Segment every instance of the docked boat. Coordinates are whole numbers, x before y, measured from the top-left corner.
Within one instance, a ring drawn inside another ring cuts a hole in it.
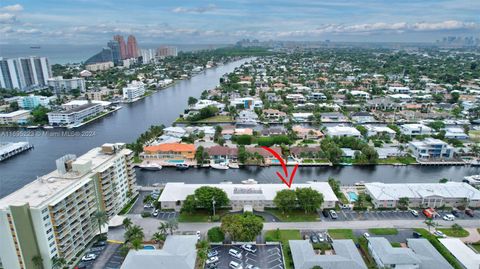
[[[228,167],[234,169],[239,169],[239,164],[235,162],[230,162],[229,164],[228,162]]]
[[[480,160],[478,159],[471,161],[470,164],[472,166],[480,166]]]
[[[248,179],[246,180],[242,180],[241,183],[244,184],[250,185],[254,184],[258,184],[258,182],[256,180],[252,179]]]
[[[189,167],[189,165],[185,163],[179,163],[175,165],[176,169],[179,170],[187,170]]]
[[[144,164],[140,164],[139,167],[140,168],[143,170],[156,171],[161,170],[162,168],[162,166],[156,163],[148,163],[148,162]]]
[[[210,165],[211,168],[221,170],[225,170],[229,169],[229,166],[225,163],[214,163]]]
[[[36,129],[40,127],[36,125],[31,125],[26,127],[28,129]]]
[[[479,186],[480,184],[480,175],[472,175],[470,176],[466,176],[464,177],[463,182],[465,182],[473,186]]]
[[[43,125],[43,129],[54,129],[54,127],[49,125],[45,125],[44,127]]]

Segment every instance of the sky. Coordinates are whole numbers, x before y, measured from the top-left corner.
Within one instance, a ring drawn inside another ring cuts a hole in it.
[[[139,44],[147,43],[196,44],[220,44],[233,43],[241,39],[315,41],[329,40],[334,41],[375,42],[433,42],[446,36],[471,36],[480,37],[480,0],[339,0],[333,1],[315,0],[258,0],[196,1],[184,0],[180,1],[160,0],[66,0],[62,1],[46,0],[36,0],[20,1],[0,0],[0,44],[105,44],[114,34],[135,35]]]

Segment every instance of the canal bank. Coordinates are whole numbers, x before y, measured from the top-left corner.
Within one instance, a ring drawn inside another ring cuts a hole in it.
[[[462,181],[463,177],[480,173],[480,168],[471,166],[422,166],[418,165],[402,166],[381,165],[377,166],[347,166],[299,167],[295,176],[294,182],[299,183],[313,180],[322,181],[326,181],[330,177],[340,180],[343,185],[353,185],[358,182],[413,183],[436,183],[442,178],[447,178],[456,181]],[[180,171],[173,168],[164,168],[159,171],[148,171],[137,169],[137,184],[144,186],[150,186],[153,184],[164,184],[168,182],[203,183],[218,183],[224,181],[230,181],[234,183],[241,183],[242,180],[252,178],[256,180],[260,183],[277,183],[281,181],[276,175],[277,171],[281,172],[282,168],[278,166],[263,167],[247,166],[239,169],[218,170],[206,168],[191,168],[187,170]]]
[[[187,104],[188,96],[199,98],[203,90],[210,89],[218,85],[220,77],[226,73],[232,72],[234,69],[250,59],[243,59],[210,69],[198,74],[190,79],[180,81],[174,85],[170,86],[134,103],[128,104],[121,104],[123,108],[107,117],[100,118],[89,124],[75,129],[72,135],[63,135],[67,133],[55,129],[38,131],[27,130],[20,132],[15,132],[15,135],[0,135],[0,142],[6,142],[27,141],[35,146],[35,150],[26,152],[21,155],[10,158],[0,163],[0,197],[7,195],[33,180],[37,177],[48,173],[55,169],[55,160],[70,153],[78,156],[93,148],[108,142],[131,142],[135,140],[152,125],[158,125],[162,124],[169,126],[182,113]],[[0,132],[8,132],[0,128]]]

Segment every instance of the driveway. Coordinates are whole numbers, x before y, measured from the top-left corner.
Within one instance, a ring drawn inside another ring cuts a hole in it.
[[[94,269],[102,269],[107,268],[106,266],[108,262],[118,249],[119,249],[120,245],[121,244],[116,244],[108,243],[107,246],[103,252],[95,261],[95,262],[91,268]]]

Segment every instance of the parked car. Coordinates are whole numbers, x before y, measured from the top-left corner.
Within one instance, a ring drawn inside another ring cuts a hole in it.
[[[213,263],[211,264],[207,264],[206,267],[208,269],[218,269],[217,265],[219,265],[217,263]]]
[[[242,258],[242,253],[239,251],[235,249],[230,249],[229,251],[229,255],[231,255],[233,257],[240,259]]]
[[[99,241],[95,243],[91,246],[94,247],[103,247],[107,245],[107,242],[105,241]]]
[[[200,240],[201,238],[201,232],[200,231],[196,231],[197,239]]]
[[[338,217],[337,213],[333,210],[330,210],[329,213],[332,219],[337,219]]]
[[[145,210],[146,209],[151,208],[153,208],[153,205],[150,203],[148,203],[144,205]]]
[[[207,253],[207,257],[210,258],[218,255],[219,254],[217,250],[212,250]]]
[[[98,257],[94,254],[92,253],[88,253],[90,254],[85,254],[87,255],[83,256],[81,260],[84,261],[91,261],[96,259]]]
[[[242,248],[243,249],[247,251],[252,253],[256,253],[257,249],[258,248],[254,245],[250,244],[245,244],[241,246]]]
[[[452,209],[451,214],[458,218],[459,216],[460,218],[460,212],[456,209]]]
[[[206,260],[206,264],[213,264],[218,262],[219,261],[219,257],[218,256],[214,256],[212,257],[211,257]]]
[[[322,215],[326,218],[330,217],[329,216],[328,210],[322,210]]]
[[[455,220],[455,216],[451,214],[447,214],[443,216],[443,220],[449,221],[453,221]]]
[[[466,209],[465,210],[465,214],[471,217],[474,217],[474,211],[472,209],[468,208]]]
[[[232,260],[229,264],[229,267],[233,269],[243,269],[242,265],[237,262],[233,261]]]
[[[418,211],[417,211],[413,209],[409,209],[410,213],[414,216],[417,217],[419,216]]]
[[[246,269],[261,269],[259,267],[249,264],[247,264],[245,268]]]
[[[311,242],[314,244],[319,243],[319,242],[318,238],[316,234],[311,234],[310,237]]]
[[[323,242],[327,239],[326,238],[325,239],[322,233],[317,233],[317,235],[319,242]]]
[[[370,234],[368,233],[364,233],[363,235],[367,240],[370,236]]]
[[[436,217],[438,213],[432,208],[427,208],[423,210],[423,215],[424,213],[425,217],[432,219]]]
[[[413,234],[412,234],[414,238],[420,238],[423,236],[421,234],[417,232],[413,232]]]
[[[159,213],[159,209],[155,209],[152,214],[153,217],[157,217]]]
[[[445,238],[446,236],[443,232],[439,231],[434,231],[433,234],[438,237]]]

